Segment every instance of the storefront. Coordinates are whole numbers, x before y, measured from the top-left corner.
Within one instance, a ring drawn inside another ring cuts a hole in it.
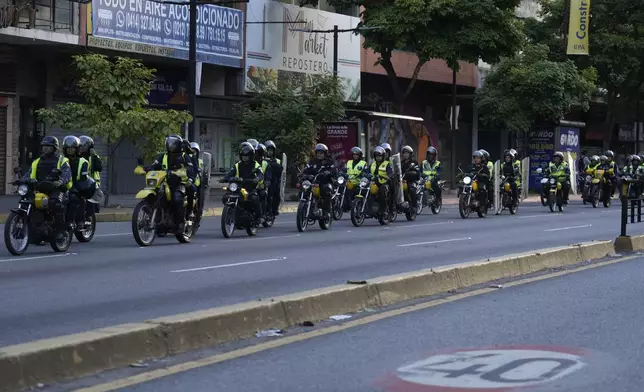
[[[236,128],[233,118],[234,105],[240,101],[239,99],[225,98],[218,98],[198,97],[196,104],[196,128],[199,133],[198,141],[203,152],[207,152],[211,154],[212,158],[211,165],[211,173],[216,176],[220,175],[220,170],[222,167],[226,171],[231,168],[238,159],[237,155],[238,145],[243,136]]]

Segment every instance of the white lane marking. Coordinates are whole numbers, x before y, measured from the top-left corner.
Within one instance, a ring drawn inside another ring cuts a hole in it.
[[[9,259],[0,259],[0,263],[16,261],[33,260],[49,258],[65,257],[74,255],[73,256],[77,255],[77,253],[65,253],[63,254],[56,254],[40,256],[26,257],[22,258],[24,257],[17,256],[13,258]]]
[[[295,234],[293,235],[278,236],[264,237],[254,237],[250,239],[246,238],[233,239],[229,240],[223,239],[222,241],[228,242],[233,241],[249,241],[249,240],[253,241],[266,240],[284,238],[289,238],[298,237],[301,235],[299,234]]]
[[[276,258],[270,259],[260,260],[244,262],[228,264],[203,267],[194,268],[190,269],[174,270],[169,272],[175,273],[186,272],[191,272],[209,270],[216,269],[233,267],[247,265],[264,263],[278,261],[282,261],[288,259],[285,257]]]
[[[459,241],[470,240],[473,238],[471,237],[463,237],[465,238],[461,238],[449,239],[432,241],[416,243],[406,244],[396,245],[399,247],[406,247],[422,245],[438,244],[439,243],[454,242]]]
[[[452,224],[455,222],[453,221],[449,221],[445,222],[439,222],[423,224],[416,224],[397,226],[392,226],[395,228],[408,228],[417,227],[432,226],[448,224]]]
[[[564,214],[559,213],[551,214],[553,213],[547,214],[549,213],[546,213],[538,215],[518,216],[518,218],[522,219],[531,218],[545,217],[560,216]]]
[[[588,225],[583,225],[567,227],[550,229],[544,230],[546,232],[551,232],[565,230],[580,228],[592,227],[592,224],[586,224]]]

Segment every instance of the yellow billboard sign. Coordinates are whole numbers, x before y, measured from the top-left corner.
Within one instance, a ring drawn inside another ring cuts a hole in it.
[[[590,7],[590,0],[570,0],[570,11],[567,50],[567,55],[589,55],[589,41]]]

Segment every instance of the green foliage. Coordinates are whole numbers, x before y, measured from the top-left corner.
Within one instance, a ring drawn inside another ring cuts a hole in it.
[[[365,5],[359,27],[376,28],[360,30],[365,39],[364,47],[372,49],[380,55],[378,62],[386,71],[393,87],[396,100],[400,106],[412,89],[422,65],[431,59],[444,59],[452,69],[458,69],[458,60],[465,61],[475,64],[481,59],[489,63],[497,63],[502,56],[515,54],[525,39],[521,24],[514,15],[514,10],[519,4],[521,0],[375,0],[371,1],[355,0],[326,0],[338,9],[344,9],[357,5]],[[415,68],[410,82],[405,86],[399,84],[392,62],[392,53],[396,50],[405,50],[416,54],[419,60]],[[315,3],[315,0],[305,0],[306,3]]]
[[[54,108],[39,109],[36,114],[49,125],[70,129],[83,130],[93,137],[98,137],[109,143],[118,144],[122,140],[128,140],[136,144],[145,156],[149,158],[162,149],[165,136],[177,132],[182,124],[193,119],[189,113],[172,110],[160,110],[143,108],[148,103],[146,98],[150,91],[155,69],[146,68],[140,61],[134,59],[118,57],[113,61],[98,53],[74,56],[75,65],[79,73],[78,90],[85,103],[67,103],[58,105]]]
[[[279,150],[287,154],[289,162],[294,166],[304,163],[307,159],[316,141],[317,133],[323,122],[337,121],[344,117],[343,94],[338,79],[332,76],[323,75],[307,78],[304,83],[287,82],[278,86],[270,86],[257,94],[253,102],[243,104],[238,108],[237,115],[240,127],[247,138],[254,138],[260,141],[272,140],[276,143]]]
[[[477,91],[475,102],[486,124],[507,129],[511,131],[528,131],[536,121],[554,121],[562,119],[569,110],[572,104],[579,104],[584,110],[588,109],[590,99],[595,89],[597,74],[593,67],[580,71],[571,60],[561,61],[553,61],[548,58],[549,50],[546,45],[530,45],[522,53],[512,57],[503,59],[488,75],[482,88]]]

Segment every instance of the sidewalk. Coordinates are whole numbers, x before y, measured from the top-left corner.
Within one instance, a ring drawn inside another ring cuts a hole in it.
[[[110,196],[110,207],[101,207],[100,212],[97,216],[97,222],[121,222],[130,221],[133,207],[139,202],[135,199],[135,195],[114,195]],[[220,190],[211,192],[211,196],[209,202],[205,205],[204,217],[220,216],[222,212],[221,196],[223,195],[223,191]],[[0,222],[4,223],[11,209],[16,207],[20,198],[16,195],[7,195],[5,196],[0,196]],[[294,213],[297,209],[297,201],[287,201],[281,205],[280,211],[284,213]],[[458,200],[454,194],[446,194],[443,200],[443,206],[457,206]],[[538,195],[529,195],[528,198],[523,200],[523,203],[534,203],[540,201]],[[297,198],[297,191],[294,189],[286,192],[286,200],[294,200],[293,197]]]

